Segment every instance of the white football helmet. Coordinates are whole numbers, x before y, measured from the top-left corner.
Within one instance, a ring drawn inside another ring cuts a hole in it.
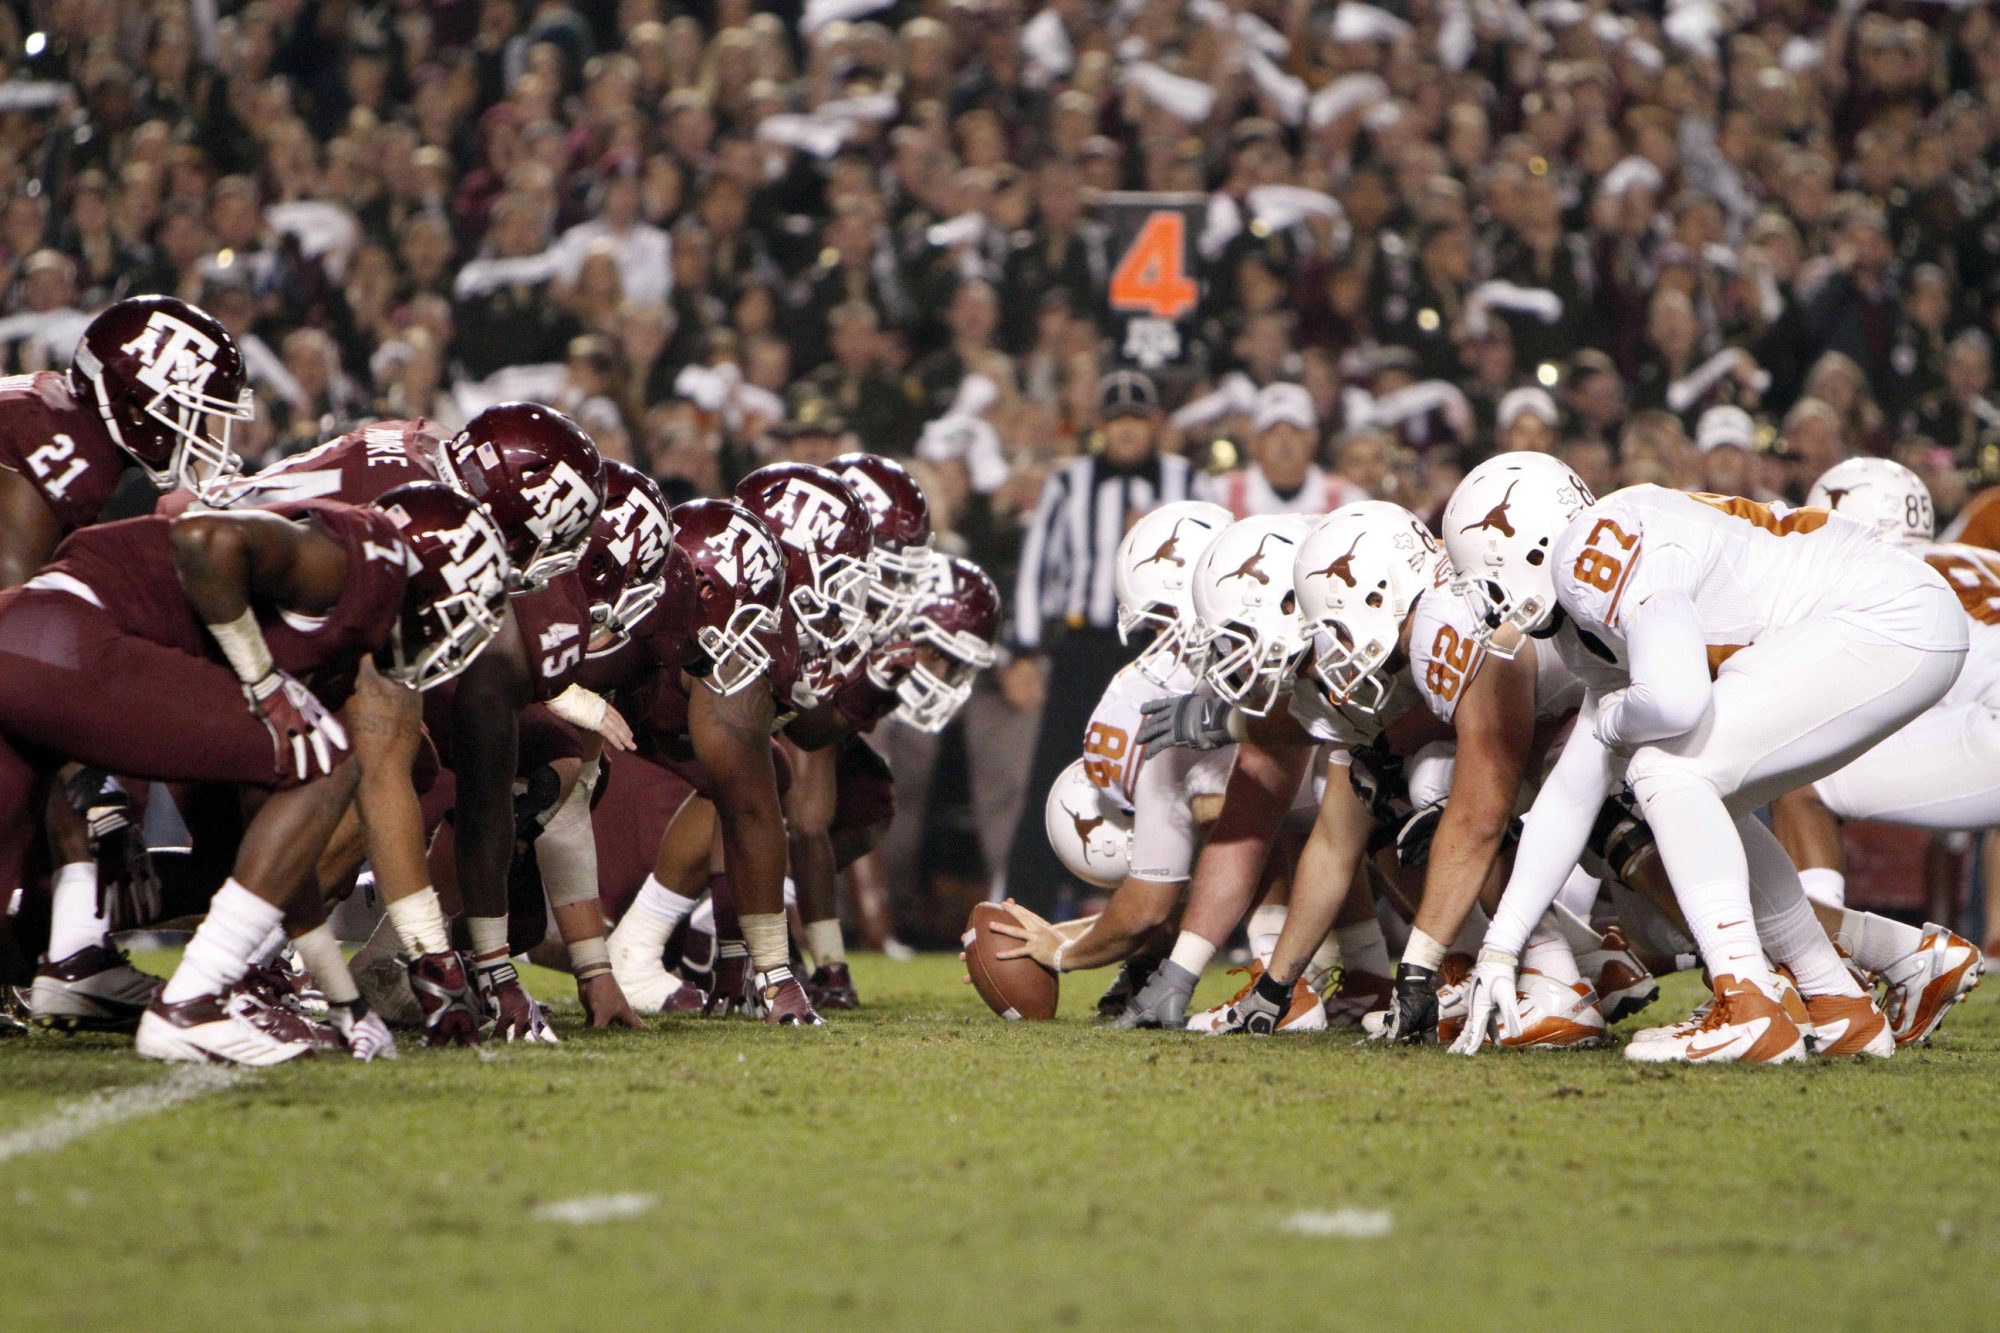
[[[1197,562],[1212,541],[1235,520],[1221,505],[1198,501],[1169,502],[1145,515],[1126,533],[1118,549],[1113,579],[1118,601],[1117,624],[1122,644],[1140,627],[1150,628],[1154,636],[1135,661],[1141,674],[1154,684],[1164,685],[1182,660],[1193,619],[1192,578]]]
[[[1124,880],[1130,868],[1132,817],[1090,780],[1085,771],[1085,760],[1079,759],[1067,767],[1051,788],[1045,806],[1045,826],[1051,846],[1070,874],[1099,888],[1114,888]]]
[[[1873,528],[1888,542],[1920,550],[1934,543],[1935,521],[1931,496],[1922,478],[1903,465],[1887,458],[1859,457],[1846,460],[1825,472],[1813,485],[1806,499],[1807,506],[1830,509]]]
[[[1265,716],[1288,691],[1305,645],[1305,630],[1298,616],[1292,580],[1298,550],[1310,529],[1310,520],[1294,515],[1248,517],[1232,525],[1212,542],[1196,566],[1193,594],[1197,633],[1202,647],[1202,672],[1220,696],[1250,716]]]
[[[1547,628],[1556,608],[1551,552],[1556,536],[1595,498],[1574,470],[1548,454],[1503,453],[1475,467],[1461,482],[1446,505],[1442,520],[1445,549],[1459,577],[1455,587],[1472,607],[1485,639],[1507,624],[1526,635]],[[1508,655],[1499,644],[1493,650]]]
[[[1374,714],[1387,702],[1391,687],[1381,669],[1396,650],[1406,617],[1420,593],[1449,583],[1453,575],[1441,548],[1416,516],[1396,504],[1380,501],[1363,501],[1338,508],[1315,525],[1300,550],[1293,570],[1299,613],[1312,646],[1310,669],[1333,702]]]

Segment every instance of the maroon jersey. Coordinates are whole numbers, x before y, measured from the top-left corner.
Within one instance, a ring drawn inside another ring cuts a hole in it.
[[[901,702],[894,689],[885,689],[878,685],[863,671],[843,683],[832,695],[835,708],[843,720],[858,730],[866,732],[893,713]]]
[[[253,605],[276,666],[308,684],[326,705],[338,708],[350,693],[362,656],[383,650],[401,614],[406,582],[406,550],[392,520],[381,511],[334,502],[306,501],[273,506],[275,512],[294,521],[314,523],[346,549],[348,577],[337,603],[323,616],[310,616],[269,605]],[[224,660],[185,595],[174,563],[168,535],[174,520],[156,515],[93,527],[66,539],[45,574],[61,574],[82,583],[123,632],[216,661]]]
[[[77,398],[67,374],[46,372],[0,378],[0,466],[23,475],[40,494],[66,534],[95,523],[115,491],[127,461],[92,405]]]
[[[358,429],[301,454],[290,457],[257,474],[238,478],[211,489],[206,501],[214,508],[267,507],[290,501],[324,499],[359,505],[371,503],[390,489],[403,484],[439,480],[433,459],[439,442],[422,419],[411,421],[385,421]],[[193,498],[188,492],[178,491],[162,500],[162,512],[181,512]]]
[[[559,576],[540,590],[513,595],[510,603],[534,669],[536,700],[546,702],[576,683],[592,631],[588,597],[575,571]]]

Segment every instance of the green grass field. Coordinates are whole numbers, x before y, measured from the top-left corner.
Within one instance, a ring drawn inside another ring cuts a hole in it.
[[[855,968],[869,1009],[813,1033],[683,1019],[646,1034],[582,1035],[568,999],[562,1048],[406,1053],[393,1065],[322,1061],[242,1076],[141,1064],[118,1041],[39,1034],[0,1045],[0,1197],[13,1205],[0,1260],[0,1328],[329,1329],[1334,1327],[1399,1318],[1429,1327],[1981,1327],[2000,1305],[2000,987],[1987,987],[1953,1018],[1936,1046],[1881,1064],[1745,1069],[1639,1069],[1612,1053],[1454,1056],[1358,1047],[1351,1035],[1256,1040],[1099,1032],[1084,1018],[1105,977],[1071,978],[1060,1023],[1005,1026],[985,1011],[948,957],[898,965],[864,957]],[[1681,978],[1639,1023],[1685,1011],[1693,987]],[[563,980],[540,975],[539,994],[564,995]]]

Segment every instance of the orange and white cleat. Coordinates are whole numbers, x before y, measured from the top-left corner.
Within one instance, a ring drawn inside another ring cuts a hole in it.
[[[1984,970],[1984,959],[1977,945],[1941,926],[1927,923],[1920,948],[1879,973],[1885,987],[1881,1004],[1897,1047],[1928,1041],[1942,1023],[1949,1011],[1977,987]]]
[[[1808,1053],[1805,1034],[1783,1004],[1781,985],[1766,990],[1753,981],[1726,975],[1715,978],[1713,998],[1702,1020],[1650,1031],[1661,1035],[1635,1037],[1625,1050],[1626,1059],[1647,1063],[1718,1063],[1775,1064],[1804,1060]]]
[[[1809,997],[1804,1001],[1813,1025],[1813,1054],[1825,1057],[1867,1056],[1887,1059],[1895,1053],[1896,1045],[1888,1022],[1871,997],[1865,994],[1853,997],[1824,995]]]
[[[1577,964],[1582,975],[1593,983],[1600,1010],[1607,1024],[1617,1022],[1648,1007],[1659,995],[1659,982],[1631,951],[1619,928],[1615,924],[1603,935],[1601,948],[1577,955]]]
[[[1519,973],[1515,997],[1522,1030],[1516,1037],[1499,1036],[1496,1044],[1509,1049],[1582,1049],[1602,1045],[1608,1028],[1593,988],[1585,981],[1568,984],[1528,967]]]
[[[1254,1020],[1258,1015],[1252,1011],[1263,1007],[1247,1004],[1264,972],[1263,964],[1254,960],[1248,966],[1229,969],[1229,975],[1246,974],[1246,982],[1229,1001],[1188,1018],[1186,1031],[1210,1034],[1269,1031],[1284,1033],[1324,1031],[1328,1026],[1325,1008],[1303,976],[1295,982],[1286,1011],[1277,1017],[1274,1026],[1265,1028]]]

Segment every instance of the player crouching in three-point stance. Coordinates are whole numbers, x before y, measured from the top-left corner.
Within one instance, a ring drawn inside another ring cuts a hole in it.
[[[1531,809],[1506,890],[1474,971],[1466,1026],[1454,1049],[1469,1055],[1511,1014],[1521,948],[1576,864],[1596,813],[1622,776],[1651,824],[1673,890],[1713,981],[1714,1001],[1689,1022],[1640,1034],[1626,1049],[1632,1060],[1778,1062],[1804,1058],[1809,1030],[1822,1054],[1892,1054],[1895,1044],[1884,1018],[1854,980],[1810,909],[1790,858],[1753,812],[1777,796],[1836,771],[1936,703],[1958,677],[1967,649],[1966,618],[1941,577],[1915,557],[1876,541],[1869,529],[1820,509],[1787,512],[1737,498],[1686,495],[1644,484],[1596,501],[1573,471],[1546,455],[1505,455],[1474,468],[1449,501],[1442,521],[1447,548],[1486,633],[1508,626],[1552,642],[1588,691],[1568,743]],[[1803,1012],[1788,1012],[1773,962],[1791,971],[1804,998]]]

